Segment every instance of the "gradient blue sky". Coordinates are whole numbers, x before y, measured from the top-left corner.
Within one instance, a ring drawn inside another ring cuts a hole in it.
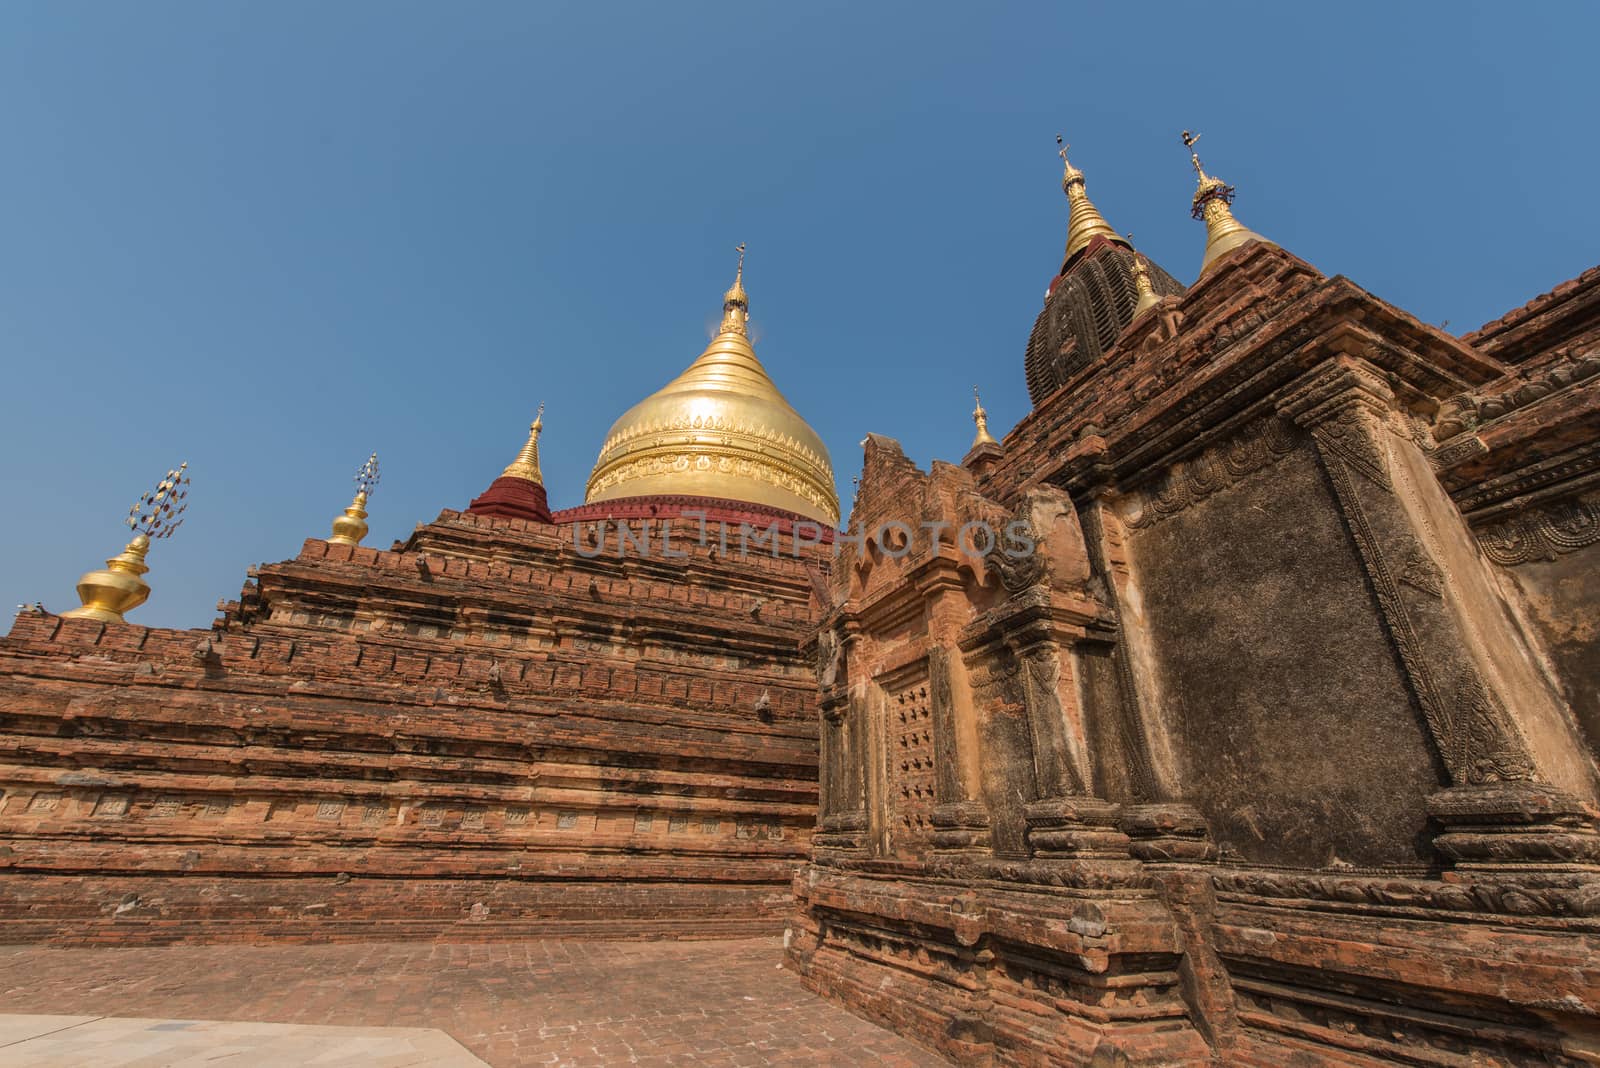
[[[699,354],[743,240],[759,352],[775,381],[829,445],[846,502],[865,431],[895,435],[919,463],[965,452],[974,381],[1002,432],[1027,411],[1021,352],[1065,238],[1066,215],[1053,136],[1063,130],[1103,214],[1183,281],[1194,278],[1204,232],[1186,213],[1193,182],[1177,131],[1199,128],[1207,167],[1239,187],[1239,217],[1329,273],[1340,273],[1424,319],[1465,332],[1600,260],[1592,49],[1600,34],[1600,4],[956,4],[142,3],[10,3],[0,7],[0,300],[7,412],[0,424],[0,484],[11,513],[0,536],[0,609],[36,599],[57,611],[74,606],[76,577],[122,547],[127,504],[180,458],[190,461],[195,483],[187,526],[151,553],[153,598],[131,618],[150,625],[206,626],[218,598],[236,598],[250,563],[290,558],[348,502],[352,472],[373,448],[384,462],[368,543],[381,546],[479,493],[518,449],[535,405],[548,403],[542,465],[554,505],[574,504],[611,421]]]

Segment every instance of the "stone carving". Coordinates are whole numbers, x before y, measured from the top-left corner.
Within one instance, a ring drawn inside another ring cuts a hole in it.
[[[1443,575],[1426,552],[1419,546],[1413,546],[1413,550],[1408,556],[1399,576],[1400,582],[1437,597],[1443,597],[1444,581]]]
[[[842,648],[836,634],[832,629],[823,629],[817,635],[815,670],[819,685],[824,690],[832,688],[838,680],[843,658]]]
[[[1465,771],[1457,780],[1469,783],[1528,780],[1533,777],[1532,767],[1526,755],[1508,738],[1504,724],[1507,718],[1505,710],[1476,674],[1467,674],[1459,681],[1453,702],[1441,706],[1438,726],[1440,743],[1448,767]]]
[[[1568,351],[1561,354],[1555,362],[1530,375],[1520,384],[1486,397],[1470,393],[1460,394],[1441,403],[1434,427],[1434,439],[1442,443],[1462,433],[1499,418],[1576,383],[1600,376],[1600,350],[1581,354]]]
[[[1316,872],[1294,873],[1245,870],[1217,871],[1210,876],[1219,895],[1241,899],[1258,898],[1320,901],[1352,906],[1371,906],[1528,916],[1600,916],[1600,885],[1578,876],[1563,876],[1543,885],[1492,879],[1462,879],[1445,883],[1430,880],[1377,875],[1339,876]]]
[[[894,818],[892,834],[897,846],[929,840],[933,827],[931,817],[934,804],[935,764],[932,715],[928,686],[924,683],[908,687],[895,695],[888,708],[890,741],[888,757]]]
[[[1380,487],[1391,489],[1393,484],[1388,470],[1389,460],[1386,451],[1387,439],[1375,416],[1368,412],[1353,412],[1345,418],[1333,418],[1317,424],[1313,432],[1318,445],[1328,452],[1335,454],[1347,465]]]
[[[1039,533],[1025,520],[1023,525],[1015,529],[1035,544],[1035,551],[1023,554],[1010,554],[1000,545],[994,545],[984,559],[987,571],[998,576],[1008,594],[1016,594],[1038,583],[1046,576],[1045,557],[1037,548],[1041,540]]]
[[[1172,516],[1249,474],[1269,466],[1293,450],[1297,441],[1291,429],[1280,419],[1269,417],[1252,424],[1226,441],[1203,450],[1198,456],[1172,464],[1155,490],[1139,494],[1130,494],[1129,499],[1137,502],[1138,511],[1126,520],[1134,529],[1144,529]]]
[[[1473,513],[1494,503],[1508,501],[1563,484],[1575,485],[1588,483],[1600,470],[1600,449],[1591,444],[1561,454],[1549,460],[1541,461],[1518,468],[1514,477],[1493,480],[1487,483],[1481,482],[1451,495],[1462,512],[1470,517]],[[1476,442],[1477,438],[1466,438],[1466,442]]]
[[[1573,498],[1534,508],[1512,518],[1479,531],[1478,543],[1487,557],[1499,565],[1512,566],[1532,561],[1549,561],[1600,541],[1600,510],[1587,500]]]
[[[1452,692],[1440,683],[1436,667],[1418,636],[1390,558],[1397,537],[1377,534],[1350,472],[1353,468],[1387,491],[1393,488],[1381,441],[1370,439],[1386,433],[1373,416],[1353,407],[1342,417],[1335,417],[1318,424],[1312,433],[1394,640],[1394,644],[1452,782],[1458,785],[1529,778],[1533,771],[1520,742],[1509,733],[1504,710],[1468,666]],[[1413,583],[1437,597],[1428,587],[1437,584],[1426,567],[1402,568],[1413,572]],[[1408,564],[1425,559],[1424,547],[1413,541],[1402,551]]]

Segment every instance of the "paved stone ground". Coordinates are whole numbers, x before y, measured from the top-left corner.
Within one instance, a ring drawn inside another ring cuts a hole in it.
[[[943,1065],[945,1061],[809,992],[780,963],[782,949],[777,938],[732,941],[642,942],[533,941],[479,944],[423,943],[81,949],[0,945],[0,1012],[441,1029],[491,1065],[675,1065],[714,1066],[879,1064],[896,1068]]]
[[[316,1065],[320,1068],[485,1068],[483,1063],[438,1029],[337,1027],[306,1025],[48,1015],[0,1015],[0,1062],[10,1068],[77,1068],[88,1064],[101,1068],[168,1068],[209,1068],[224,1060],[236,1065]]]

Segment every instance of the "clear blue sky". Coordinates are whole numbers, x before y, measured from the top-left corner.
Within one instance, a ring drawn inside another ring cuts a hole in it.
[[[207,625],[217,598],[236,598],[250,563],[290,558],[347,504],[353,471],[373,448],[384,461],[368,544],[381,546],[479,493],[518,449],[535,405],[548,403],[542,463],[554,505],[574,504],[611,421],[699,354],[743,240],[759,351],[774,379],[829,444],[845,502],[867,430],[898,437],[918,463],[965,452],[974,381],[1001,432],[1026,413],[1023,345],[1061,251],[1067,221],[1053,136],[1064,131],[1102,213],[1181,280],[1194,278],[1204,233],[1186,212],[1193,182],[1177,131],[1199,128],[1207,168],[1238,186],[1239,217],[1330,274],[1338,272],[1425,319],[1463,332],[1600,261],[1593,67],[1600,4],[920,4],[168,3],[136,3],[12,3],[0,7],[0,302],[7,416],[0,423],[0,480],[11,514],[0,537],[0,629],[20,600],[72,608],[75,577],[122,547],[126,506],[170,465],[187,458],[195,478],[188,525],[151,553],[153,598],[131,618],[150,625]]]

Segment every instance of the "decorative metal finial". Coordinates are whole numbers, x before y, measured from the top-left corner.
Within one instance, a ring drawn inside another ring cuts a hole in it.
[[[370,497],[373,490],[380,480],[380,474],[378,454],[374,451],[368,459],[357,472],[354,478],[359,496]]]
[[[540,465],[538,443],[543,424],[542,419],[545,406],[542,401],[538,407],[535,419],[530,425],[528,438],[515,458],[502,472],[500,477],[519,478],[539,485],[543,485]]]
[[[182,523],[182,514],[187,508],[186,500],[190,478],[186,472],[187,465],[185,461],[177,469],[169,470],[153,491],[142,495],[130,509],[126,522],[129,528],[152,540],[170,537]]]
[[[1062,268],[1064,272],[1073,259],[1083,252],[1097,239],[1119,243],[1121,238],[1090,200],[1086,191],[1084,173],[1068,161],[1067,151],[1070,147],[1058,133],[1056,138],[1059,149],[1058,154],[1063,161],[1062,189],[1069,203],[1069,223]]]
[[[1133,274],[1136,292],[1136,302],[1132,317],[1137,318],[1147,310],[1159,304],[1160,298],[1155,292],[1148,273],[1148,267],[1145,257],[1135,249],[1133,253],[1134,257]],[[1126,235],[1130,249],[1133,249],[1133,236],[1131,232]]]
[[[747,334],[748,302],[747,294],[742,284],[742,274],[746,248],[746,244],[742,242],[735,247],[739,257],[735,280],[724,296],[724,318],[718,333],[732,333]]]
[[[1181,134],[1184,144],[1190,150],[1191,162],[1197,176],[1198,186],[1193,198],[1191,213],[1196,220],[1206,218],[1206,205],[1213,201],[1219,201],[1224,205],[1232,204],[1235,193],[1235,188],[1208,174],[1204,171],[1194,147],[1201,135],[1185,129]]]
[[[90,571],[81,576],[76,588],[81,602],[80,607],[64,613],[63,617],[92,619],[104,622],[124,622],[124,613],[142,604],[149,596],[150,588],[140,577],[149,571],[144,561],[152,541],[171,536],[181,524],[190,482],[185,462],[176,469],[169,470],[153,491],[142,495],[130,509],[125,523],[136,533],[122,553],[107,560],[105,569]]]
[[[1202,135],[1186,129],[1182,131],[1181,135],[1183,142],[1190,151],[1192,164],[1198,176],[1203,179],[1206,177],[1194,147]]]
[[[1197,176],[1197,187],[1192,199],[1191,214],[1193,218],[1204,221],[1207,227],[1207,243],[1202,258],[1201,271],[1202,275],[1234,249],[1253,242],[1273,244],[1246,227],[1233,216],[1230,208],[1235,196],[1235,188],[1220,179],[1205,172],[1194,147],[1201,135],[1185,129],[1181,134],[1185,145],[1190,151],[1191,161]]]
[[[972,416],[976,427],[976,434],[969,450],[985,444],[999,444],[988,429],[987,418],[987,413],[981,404],[978,387],[975,383],[973,387],[975,406]]]
[[[368,532],[366,504],[370,494],[379,481],[380,476],[378,456],[374,451],[353,477],[358,491],[351,503],[332,523],[332,531],[327,540],[330,544],[357,546]]]
[[[1061,135],[1057,133],[1056,138],[1058,149],[1057,155],[1063,160],[1063,190],[1071,194],[1074,183],[1081,185],[1083,178],[1083,172],[1070,163],[1067,154],[1070,144],[1065,143]]]

